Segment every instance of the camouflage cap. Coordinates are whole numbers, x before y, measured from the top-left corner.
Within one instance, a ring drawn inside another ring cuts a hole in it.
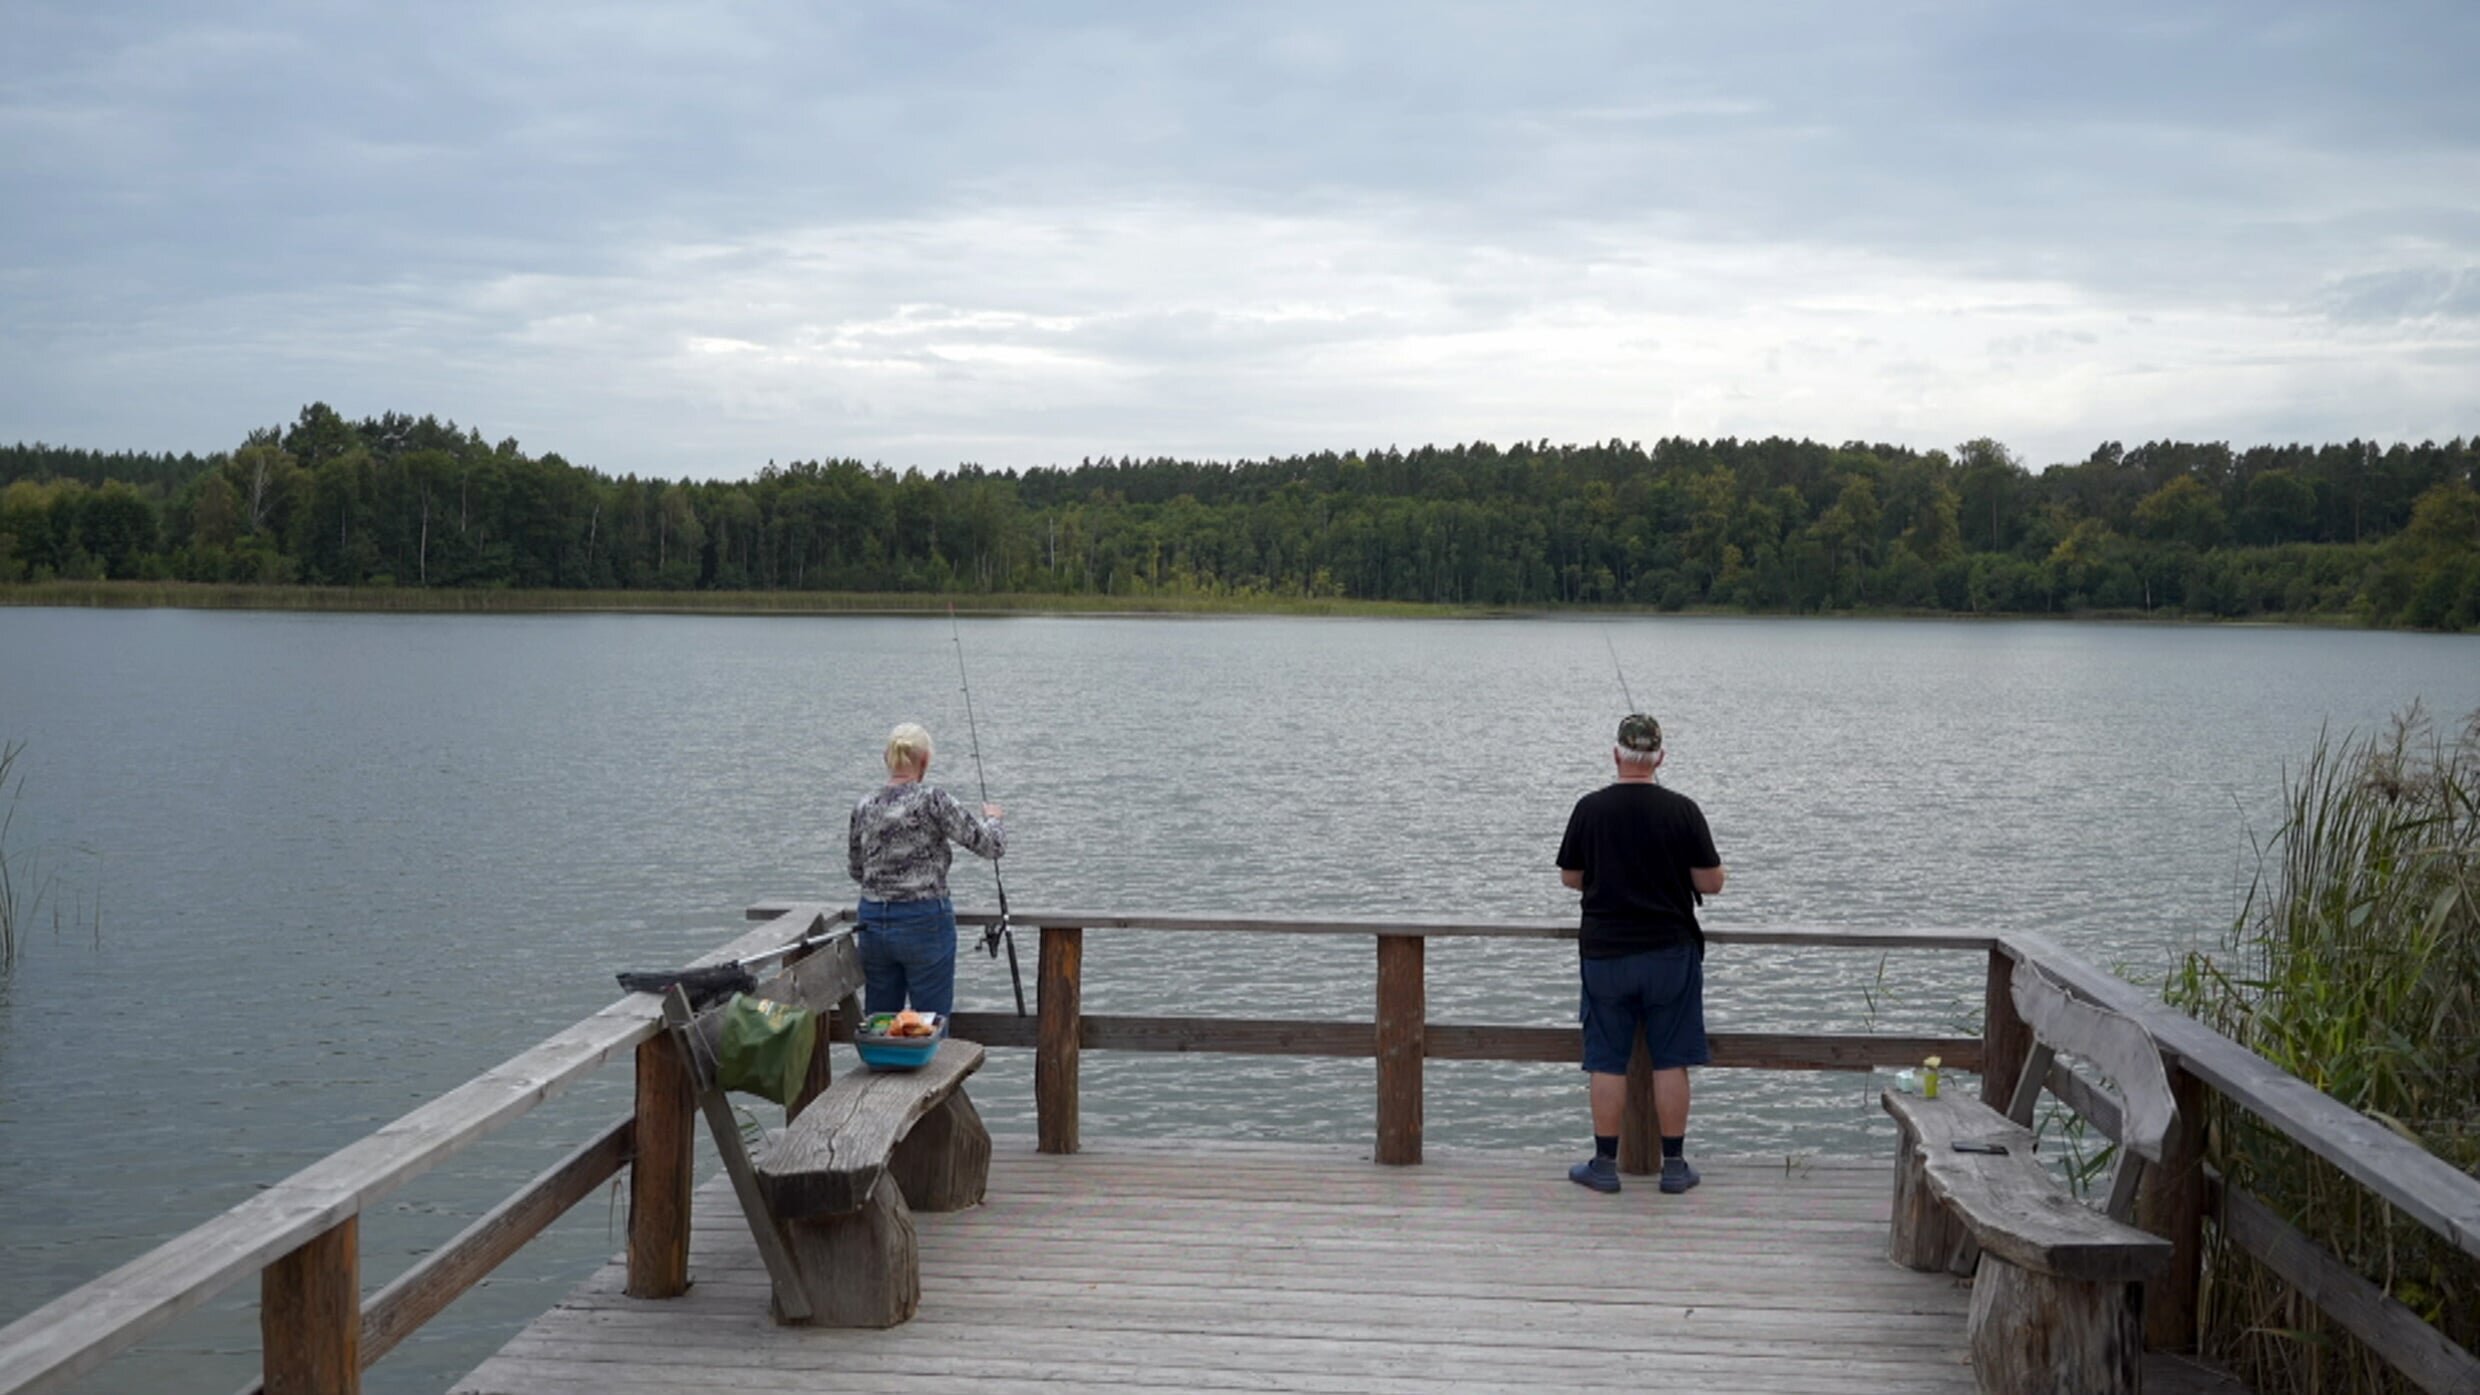
[[[1627,750],[1645,753],[1658,752],[1662,747],[1662,733],[1658,721],[1651,716],[1639,713],[1626,716],[1619,725],[1616,744]]]

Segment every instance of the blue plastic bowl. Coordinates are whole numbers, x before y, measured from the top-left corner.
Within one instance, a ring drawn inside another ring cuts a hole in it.
[[[894,1037],[885,1034],[885,1028],[893,1022],[895,1013],[880,1013],[865,1016],[855,1034],[854,1043],[862,1061],[875,1069],[900,1071],[918,1069],[930,1061],[948,1032],[945,1016],[934,1016],[934,1034],[927,1037]]]

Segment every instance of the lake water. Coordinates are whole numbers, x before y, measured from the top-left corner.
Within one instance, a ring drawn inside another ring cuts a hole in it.
[[[885,729],[918,718],[940,739],[934,778],[969,796],[974,779],[948,622],[916,618],[406,617],[0,610],[0,740],[25,743],[13,846],[40,857],[49,899],[0,996],[0,1323],[140,1253],[611,1001],[615,969],[673,965],[741,931],[740,909],[766,896],[845,901],[844,809],[877,781]],[[2449,721],[2480,705],[2480,640],[2399,634],[2081,624],[1673,619],[1491,621],[1009,618],[962,623],[991,795],[1010,806],[1009,897],[1019,908],[1510,918],[1570,914],[1551,862],[1568,805],[1607,776],[1607,743],[1623,704],[1610,650],[1669,735],[1666,781],[1702,802],[1732,877],[1708,924],[2034,928],[2140,978],[2229,924],[2277,816],[2283,774],[2325,730],[2373,730],[2414,699]],[[1367,1063],[1092,1054],[1084,1065],[1084,1132],[1362,1142],[1373,1128]],[[1088,1011],[1369,1017],[1374,959],[1366,942],[1093,931],[1085,948]],[[1941,957],[1725,949],[1711,960],[1710,1014],[1717,1029],[1963,1030],[1977,1018],[1978,965]],[[364,1276],[375,1287],[627,1105],[627,1071],[612,1069],[392,1197],[363,1221]],[[592,1201],[372,1373],[371,1390],[439,1390],[619,1245],[619,1207]],[[1878,1153],[1891,1146],[1865,1077],[1714,1071],[1700,1076],[1691,1150],[1712,1154]],[[1432,1146],[1574,1150],[1587,1132],[1573,1068],[1432,1063],[1426,1129]],[[1440,943],[1429,952],[1434,1020],[1553,1023],[1573,1016],[1573,949],[1563,945]],[[229,1391],[254,1370],[253,1284],[108,1367],[84,1389]],[[1029,1059],[998,1052],[975,1094],[996,1131],[1031,1133]],[[960,1006],[1005,1007],[1005,962],[961,960]],[[992,904],[987,866],[959,861],[958,901]]]

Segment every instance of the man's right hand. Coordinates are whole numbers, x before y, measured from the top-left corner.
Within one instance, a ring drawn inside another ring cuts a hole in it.
[[[1003,817],[1003,807],[997,804],[985,802],[981,807],[984,818],[996,819]]]

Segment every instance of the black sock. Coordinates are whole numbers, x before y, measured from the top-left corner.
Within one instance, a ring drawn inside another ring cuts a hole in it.
[[[1614,1135],[1597,1135],[1594,1138],[1596,1158],[1615,1159],[1618,1147],[1618,1138]]]
[[[1662,1156],[1666,1159],[1683,1158],[1684,1135],[1679,1136],[1662,1136],[1661,1141]]]

